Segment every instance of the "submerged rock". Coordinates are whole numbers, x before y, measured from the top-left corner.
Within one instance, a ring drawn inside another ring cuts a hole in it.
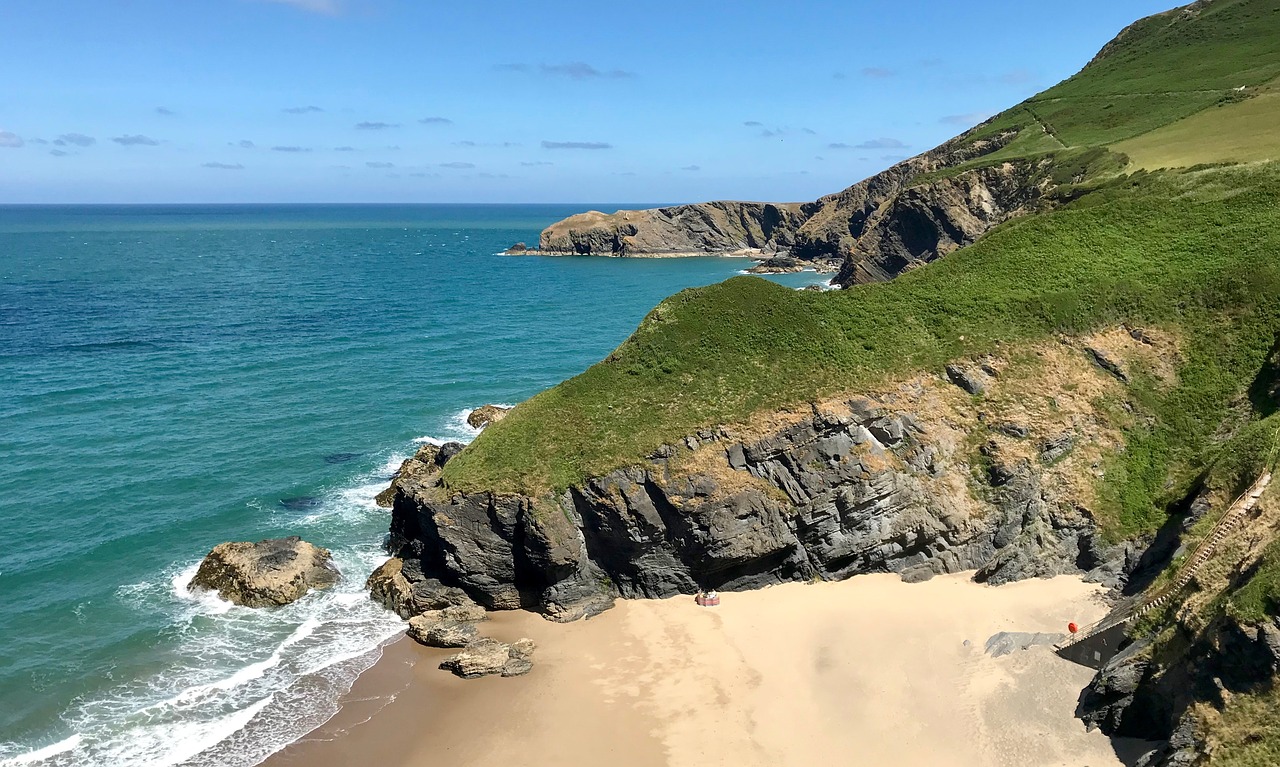
[[[473,428],[480,429],[492,423],[498,422],[506,416],[510,409],[492,404],[487,404],[469,413],[467,420],[467,424]]]
[[[293,537],[263,540],[257,543],[243,542],[230,542],[219,544],[205,558],[195,576],[188,585],[189,590],[204,589],[216,591],[221,597],[238,605],[257,607],[285,605],[297,600],[313,588],[326,588],[338,582],[340,575],[332,563],[330,551]]]
[[[760,262],[755,266],[746,271],[752,274],[771,274],[790,273],[803,271],[807,263],[789,256],[777,255]]]

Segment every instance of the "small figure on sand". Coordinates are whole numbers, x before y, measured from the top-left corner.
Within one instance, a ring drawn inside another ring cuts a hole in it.
[[[700,606],[709,607],[718,606],[720,602],[718,592],[712,590],[705,592],[699,592],[695,598],[695,603]]]

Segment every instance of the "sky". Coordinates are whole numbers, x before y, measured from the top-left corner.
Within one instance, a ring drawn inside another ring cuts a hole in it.
[[[777,1],[608,3],[561,0],[475,0],[453,4],[431,0],[0,0],[0,203],[355,202],[688,202],[711,199],[806,201],[844,188],[908,156],[917,154],[1075,73],[1127,23],[1170,7],[1173,0],[1073,0],[1068,4],[1019,0]]]

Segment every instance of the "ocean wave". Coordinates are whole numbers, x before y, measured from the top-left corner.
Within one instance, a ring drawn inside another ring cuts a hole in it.
[[[287,606],[263,610],[235,606],[211,591],[186,589],[200,562],[179,561],[148,580],[119,587],[114,594],[123,605],[134,610],[167,613],[177,644],[170,652],[157,653],[154,672],[77,701],[61,716],[61,741],[40,747],[0,744],[0,767],[166,767],[172,765],[250,767],[329,719],[357,676],[375,662],[384,643],[404,631],[401,619],[371,601],[364,589],[364,576],[388,559],[380,544],[385,518],[372,497],[386,485],[373,480],[404,459],[403,449],[378,457],[343,485],[318,494],[322,503],[302,521],[312,530],[306,535],[330,546],[343,580],[331,589],[314,592]]]

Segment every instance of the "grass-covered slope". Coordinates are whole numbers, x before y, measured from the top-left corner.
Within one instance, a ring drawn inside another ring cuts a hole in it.
[[[1265,359],[1280,329],[1280,167],[1271,165],[1154,175],[1142,174],[1115,182],[1060,210],[1011,222],[962,252],[891,282],[826,293],[797,292],[751,277],[679,293],[656,308],[633,335],[603,363],[523,404],[446,467],[444,481],[452,489],[538,493],[634,462],[661,445],[714,424],[742,422],[759,412],[827,394],[873,386],[890,374],[939,367],[950,359],[991,351],[997,344],[1128,321],[1168,326],[1186,339],[1178,385],[1168,392],[1149,391],[1153,423],[1132,436],[1130,449],[1107,474],[1112,529],[1119,535],[1150,528],[1159,522],[1153,501],[1163,491],[1170,467],[1196,468],[1196,455]]]
[[[792,291],[753,277],[683,292],[663,302],[613,355],[581,375],[532,398],[485,432],[444,470],[444,486],[459,491],[490,490],[538,495],[641,460],[660,446],[712,425],[744,423],[761,413],[825,396],[873,387],[890,376],[940,368],[951,359],[985,353],[1002,344],[1130,322],[1164,326],[1183,340],[1178,385],[1170,389],[1135,381],[1131,388],[1143,413],[1102,479],[1100,520],[1110,536],[1124,537],[1160,526],[1166,505],[1210,459],[1214,432],[1250,384],[1280,331],[1280,163],[1145,173],[1108,146],[1122,141],[1140,157],[1171,156],[1178,162],[1144,158],[1143,164],[1180,165],[1201,156],[1217,160],[1274,160],[1275,132],[1266,119],[1280,104],[1262,86],[1280,76],[1280,0],[1215,0],[1146,19],[1129,28],[1076,76],[978,127],[969,138],[1020,131],[1001,151],[966,163],[969,168],[1018,156],[1048,156],[1059,197],[1042,212],[1006,223],[964,250],[890,282],[824,294]],[[1203,154],[1222,131],[1231,134],[1232,153]]]
[[[1111,147],[1122,153],[1134,148],[1143,158],[1141,167],[1183,167],[1203,162],[1275,159],[1275,124],[1280,121],[1280,103],[1268,98],[1239,110],[1229,119],[1211,114],[1217,108],[1250,101],[1280,75],[1280,0],[1217,0],[1195,4],[1143,19],[1126,29],[1077,75],[996,116],[972,133],[978,139],[1017,129],[1019,135],[999,152],[971,162],[971,166],[1086,147]],[[1123,143],[1207,111],[1198,122],[1182,130],[1171,130],[1148,144]],[[1224,142],[1234,149],[1230,152],[1212,151]]]

